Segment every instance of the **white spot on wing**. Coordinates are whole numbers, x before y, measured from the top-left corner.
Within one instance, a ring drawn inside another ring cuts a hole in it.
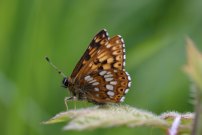
[[[110,48],[112,46],[109,44],[105,47]]]
[[[91,85],[98,85],[99,83],[100,82],[95,82]]]
[[[126,59],[126,55],[123,55],[123,58]]]
[[[128,80],[131,80],[131,78],[128,74]]]
[[[129,82],[128,85],[128,87],[131,87],[131,82]]]
[[[109,39],[109,35],[106,29],[103,30],[106,32],[107,39]]]
[[[92,76],[91,78],[90,78],[87,80],[88,82],[93,80]]]
[[[114,70],[114,72],[117,72],[117,70]]]
[[[129,89],[126,89],[125,92],[125,94],[128,93]]]
[[[106,84],[106,88],[109,90],[113,90],[113,86],[108,84],[107,86]]]
[[[109,91],[106,93],[110,96],[114,96],[115,93],[111,91]]]
[[[104,78],[112,77],[114,75],[111,74],[107,74],[109,75],[104,75]]]
[[[106,32],[108,31],[106,29],[102,29]]]
[[[86,81],[90,78],[91,78],[89,75],[84,78]]]
[[[103,30],[106,32],[107,38],[109,35],[106,29]]]
[[[121,42],[124,43],[123,38],[121,38]]]
[[[99,88],[94,88],[95,91],[99,91]]]
[[[91,81],[88,82],[91,83],[96,82],[96,80],[94,79]]]
[[[117,84],[117,81],[111,81],[110,84],[115,85]]]
[[[107,74],[111,74],[111,72],[107,72]]]
[[[105,74],[106,74],[107,71],[102,71],[98,74],[102,76]]]
[[[92,81],[94,79],[88,75],[88,77],[87,75],[84,79],[89,82],[90,81]]]
[[[105,78],[105,82],[106,80],[107,82],[113,80],[113,78]]]
[[[120,102],[124,102],[125,98],[126,97],[122,97],[120,100]]]

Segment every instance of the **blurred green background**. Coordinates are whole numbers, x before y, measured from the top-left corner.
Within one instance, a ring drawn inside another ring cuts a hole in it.
[[[173,110],[181,112],[194,111],[190,101],[189,86],[189,80],[182,70],[182,66],[186,64],[185,37],[189,35],[195,42],[200,50],[202,49],[202,17],[201,12],[202,0],[110,0],[97,1],[93,0],[0,0],[0,124],[0,135],[42,135],[46,134],[53,135],[63,135],[67,134],[76,135],[80,134],[85,135],[89,134],[106,135],[153,134],[164,134],[161,130],[142,127],[131,129],[125,127],[117,128],[100,129],[96,130],[83,132],[73,131],[64,132],[61,129],[64,124],[48,125],[43,125],[39,122],[49,119],[57,113],[65,110],[64,101],[64,97],[67,96],[67,91],[61,87],[61,83],[62,77],[57,74],[47,63],[44,59],[46,55],[50,57],[55,64],[67,74],[70,75],[74,67],[82,55],[95,34],[101,29],[106,28],[111,36],[119,34],[125,39],[127,55],[126,68],[132,78],[132,87],[126,97],[125,104],[148,110],[158,114],[167,111]],[[73,103],[69,103],[71,108]]]

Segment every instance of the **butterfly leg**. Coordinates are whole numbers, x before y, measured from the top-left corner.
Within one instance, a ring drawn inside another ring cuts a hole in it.
[[[76,105],[77,97],[73,97],[74,105],[74,110],[76,110]]]
[[[68,110],[68,106],[67,102],[73,100],[75,98],[72,96],[70,97],[65,97],[64,102],[67,110]]]

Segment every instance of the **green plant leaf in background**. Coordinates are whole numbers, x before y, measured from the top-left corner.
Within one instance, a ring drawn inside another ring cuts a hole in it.
[[[120,0],[114,1],[102,0],[104,1],[60,0],[0,0],[0,64],[1,84],[0,95],[0,114],[1,120],[0,127],[2,135],[24,135],[22,134],[39,135],[47,134],[52,135],[62,135],[67,133],[61,131],[61,126],[57,125],[45,126],[40,124],[41,121],[49,118],[61,110],[65,109],[63,99],[68,95],[65,89],[60,87],[62,78],[56,74],[44,60],[44,56],[49,56],[59,68],[69,75],[77,62],[90,42],[92,37],[101,29],[106,28],[111,36],[119,34],[123,37],[126,45],[126,67],[130,74],[133,82],[131,90],[126,96],[126,103],[132,106],[148,110],[157,114],[170,110],[175,110],[181,113],[194,110],[189,102],[189,82],[186,76],[181,69],[185,62],[185,55],[184,36],[189,35],[198,45],[202,45],[201,31],[202,18],[201,14],[202,0],[196,0],[191,1],[185,0],[172,1],[164,0]],[[133,129],[123,128],[118,128],[102,129],[91,131],[84,131],[81,135],[94,134],[100,135],[145,134],[162,134],[161,130],[144,127]],[[74,135],[81,134],[81,132],[72,131],[68,131],[69,134]],[[202,46],[197,47],[202,50]],[[73,107],[72,103],[69,107]]]

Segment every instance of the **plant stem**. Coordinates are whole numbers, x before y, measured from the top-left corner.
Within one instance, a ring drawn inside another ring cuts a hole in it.
[[[201,118],[202,112],[202,99],[201,101],[202,97],[201,90],[199,90],[199,89],[196,85],[195,87],[196,98],[195,109],[195,117],[193,123],[192,135],[201,135],[202,133],[202,116]]]

